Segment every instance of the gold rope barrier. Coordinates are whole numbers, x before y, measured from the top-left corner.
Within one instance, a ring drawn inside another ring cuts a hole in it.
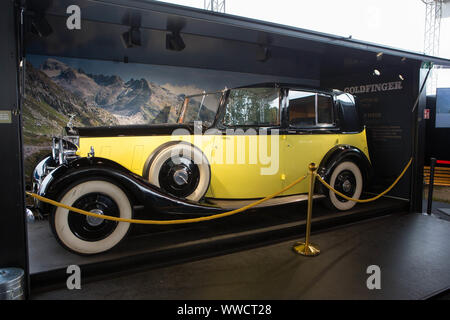
[[[81,214],[93,217],[98,218],[120,222],[125,222],[139,224],[165,225],[174,224],[184,224],[211,220],[230,216],[242,212],[271,199],[293,187],[305,179],[307,175],[299,178],[279,191],[272,194],[266,197],[249,204],[243,207],[233,210],[218,214],[196,218],[171,220],[142,220],[121,218],[98,214],[73,207],[67,205],[41,196],[30,192],[26,192],[27,195],[37,199],[40,201],[75,212]]]
[[[393,183],[393,184],[384,191],[378,195],[372,198],[366,199],[357,199],[351,198],[347,196],[336,190],[332,187],[326,182],[322,179],[319,174],[315,173],[314,174],[323,185],[338,195],[347,200],[356,202],[361,203],[365,203],[373,201],[378,199],[390,191],[398,182],[403,176],[407,170],[410,166],[413,158],[410,158],[409,162],[408,162],[401,173]]]

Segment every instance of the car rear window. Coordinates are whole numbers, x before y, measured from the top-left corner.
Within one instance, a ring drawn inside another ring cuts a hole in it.
[[[334,126],[333,109],[333,101],[330,95],[306,91],[293,90],[289,90],[288,99],[288,108],[289,126],[295,128],[299,128],[323,126]]]

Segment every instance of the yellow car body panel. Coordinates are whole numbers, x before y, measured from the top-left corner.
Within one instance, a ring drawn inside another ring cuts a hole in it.
[[[282,136],[282,140],[279,147],[285,150],[283,156],[284,161],[283,166],[284,173],[283,187],[291,183],[299,177],[306,174],[308,170],[308,165],[312,162],[318,166],[329,150],[338,145],[350,145],[361,150],[369,160],[366,138],[366,132],[364,128],[363,132],[351,134],[314,134],[290,135]],[[308,187],[306,183],[302,183],[295,186],[282,195],[288,195],[308,192]]]
[[[80,143],[77,155],[84,157],[94,148],[95,156],[109,159],[118,163],[138,175],[142,175],[146,161],[159,146],[172,141],[183,141],[191,143],[202,151],[208,160],[211,170],[211,178],[210,185],[205,197],[223,199],[247,199],[264,197],[279,190],[299,177],[307,173],[308,164],[312,162],[319,164],[328,151],[337,145],[350,145],[359,149],[369,158],[365,129],[359,133],[319,134],[258,135],[184,135],[180,136],[164,135],[136,136],[102,137],[80,137]],[[287,191],[283,195],[307,193],[307,183],[302,183]],[[267,143],[267,150],[258,148]],[[275,146],[277,141],[279,150]]]

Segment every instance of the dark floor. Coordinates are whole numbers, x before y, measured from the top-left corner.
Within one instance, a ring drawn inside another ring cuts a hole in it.
[[[313,235],[312,240],[320,246],[322,253],[316,257],[305,257],[295,254],[292,249],[293,241],[287,241],[268,246],[162,268],[156,268],[137,273],[108,278],[88,283],[82,282],[82,289],[70,291],[66,289],[62,289],[33,294],[32,299],[422,299],[430,297],[450,287],[450,222],[440,219],[436,216],[427,216],[420,214],[395,214],[365,221]],[[378,265],[381,269],[381,290],[368,290],[366,284],[369,275],[365,271],[369,265]]]
[[[225,241],[234,241],[233,246],[236,246],[236,241],[246,238],[256,241],[268,242],[275,237],[285,238],[291,235],[303,234],[304,230],[306,211],[306,202],[291,206],[286,206],[268,210],[251,211],[222,219],[194,224],[174,226],[153,226],[133,225],[131,235],[111,251],[103,254],[91,256],[80,256],[67,251],[59,245],[50,230],[48,221],[38,221],[28,225],[30,271],[33,281],[34,275],[67,268],[68,265],[75,264],[79,265],[94,264],[140,255],[164,251],[209,244],[224,245]],[[328,222],[336,224],[336,220],[343,220],[347,221],[346,217],[361,217],[368,213],[379,214],[392,210],[403,211],[408,207],[408,203],[400,200],[385,198],[371,203],[359,204],[351,210],[344,212],[335,212],[322,206],[319,200],[314,203],[313,222],[315,226]],[[136,218],[144,218],[141,212],[141,217]]]

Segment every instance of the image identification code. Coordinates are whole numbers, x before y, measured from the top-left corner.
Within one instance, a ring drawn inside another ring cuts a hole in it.
[[[177,315],[192,315],[203,316],[207,318],[212,315],[216,314],[225,315],[270,315],[272,311],[271,305],[253,304],[239,304],[221,305],[217,307],[207,306],[189,306],[185,304],[177,308]]]

